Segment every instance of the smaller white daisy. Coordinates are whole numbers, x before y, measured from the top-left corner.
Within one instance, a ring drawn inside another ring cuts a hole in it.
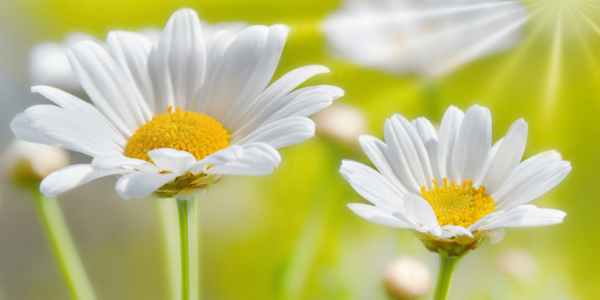
[[[526,145],[528,125],[522,118],[514,122],[506,135],[492,146],[491,114],[488,108],[475,105],[464,113],[453,105],[447,110],[442,120],[439,136],[430,122],[423,117],[410,121],[397,114],[386,120],[384,127],[385,143],[375,137],[364,135],[359,138],[362,148],[375,166],[377,171],[363,164],[352,161],[343,161],[340,171],[343,176],[359,194],[376,206],[354,203],[348,206],[359,216],[376,223],[392,227],[412,229],[425,242],[457,243],[476,247],[481,238],[490,236],[492,243],[497,243],[504,237],[503,227],[524,227],[548,225],[560,223],[567,214],[555,209],[539,208],[528,203],[544,194],[561,182],[571,170],[570,163],[562,160],[561,155],[555,151],[546,151],[521,162]]]
[[[285,25],[250,26],[240,31],[224,29],[205,33],[196,12],[190,9],[181,9],[172,15],[156,43],[138,32],[113,31],[108,34],[106,48],[96,42],[83,41],[70,48],[67,55],[74,72],[93,105],[58,89],[46,86],[34,86],[31,91],[41,94],[57,105],[37,105],[16,116],[11,123],[12,132],[21,140],[56,146],[88,155],[93,158],[91,164],[70,165],[51,174],[41,183],[40,190],[47,196],[53,196],[104,176],[119,175],[115,190],[124,198],[141,198],[154,193],[158,196],[190,199],[227,175],[266,175],[279,165],[281,158],[277,149],[298,143],[314,136],[315,124],[307,117],[327,107],[344,93],[340,88],[325,85],[296,88],[312,76],[330,71],[322,66],[305,66],[292,71],[269,85],[280,59],[288,32]]]

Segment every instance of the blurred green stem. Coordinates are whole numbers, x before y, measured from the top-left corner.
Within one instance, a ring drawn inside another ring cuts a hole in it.
[[[181,264],[181,300],[200,300],[200,282],[199,237],[198,230],[199,228],[197,206],[198,198],[194,197],[190,200],[183,200],[177,199],[179,222],[180,242]]]
[[[179,231],[177,205],[176,200],[172,198],[155,198],[154,201],[156,205],[161,232],[165,247],[164,249],[165,253],[165,269],[167,273],[165,277],[168,281],[168,286],[167,284],[169,299],[172,300],[177,300],[181,299],[181,281],[180,258]]]
[[[55,253],[60,267],[73,298],[77,300],[91,300],[96,299],[92,286],[87,276],[69,232],[68,227],[56,198],[47,198],[36,189],[34,192],[34,202],[52,247]]]
[[[434,296],[433,300],[446,300],[447,298],[454,271],[459,261],[461,260],[462,256],[457,257],[447,256],[440,255],[440,267],[436,287]]]

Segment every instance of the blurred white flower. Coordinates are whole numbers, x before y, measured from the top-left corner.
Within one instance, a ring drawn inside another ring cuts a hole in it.
[[[67,57],[67,50],[74,45],[82,41],[93,41],[108,51],[108,47],[106,43],[88,34],[78,32],[74,32],[66,36],[61,43],[53,42],[43,42],[38,44],[31,49],[29,57],[30,62],[29,69],[31,81],[35,85],[49,85],[75,93],[79,94],[83,94],[84,92],[72,69]],[[235,34],[249,26],[244,22],[225,22],[212,25],[202,21],[201,23],[203,36],[208,37],[217,31],[224,30]],[[153,45],[157,45],[161,30],[150,27],[137,31],[146,37]]]
[[[536,277],[538,273],[538,265],[536,259],[532,255],[525,251],[517,249],[513,249],[503,253],[498,260],[498,267],[501,272],[507,276],[517,279],[521,281],[527,281],[532,279]]]
[[[413,73],[426,77],[447,73],[473,60],[512,48],[521,41],[521,28],[528,18],[526,8],[517,1],[479,0],[428,0],[424,1],[406,0],[348,0],[341,9],[328,16],[323,24],[323,30],[331,49],[332,55],[340,59],[345,59],[362,66],[375,68],[398,74]]]
[[[393,260],[386,268],[383,275],[384,284],[388,292],[393,296],[401,300],[410,300],[422,297],[428,294],[432,286],[432,279],[429,271],[424,263],[417,259],[409,256],[405,256]]]
[[[19,182],[26,180],[29,182],[39,182],[49,174],[68,165],[70,160],[68,151],[58,147],[22,141],[15,138],[3,154],[2,163],[4,173],[10,178]]]
[[[364,114],[357,108],[351,105],[343,103],[334,103],[331,107],[314,115],[313,119],[316,125],[317,132],[331,138],[349,143],[353,143],[357,141],[358,137],[366,132],[366,122]]]

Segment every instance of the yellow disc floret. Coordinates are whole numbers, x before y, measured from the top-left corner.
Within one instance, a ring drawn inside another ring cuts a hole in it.
[[[433,180],[434,188],[426,192],[426,187],[421,187],[422,194],[421,197],[428,201],[434,211],[440,226],[449,225],[460,225],[464,227],[468,227],[486,215],[494,211],[494,201],[490,195],[484,193],[485,189],[482,185],[477,189],[473,188],[473,180],[464,180],[462,185],[456,185],[453,180],[448,187],[447,178],[443,178],[444,186],[438,186],[437,180]]]
[[[182,112],[181,108],[177,108],[175,112],[172,112],[172,107],[169,107],[166,114],[162,114],[152,117],[152,120],[140,127],[130,139],[125,150],[125,156],[132,158],[137,158],[151,162],[150,157],[146,153],[151,150],[161,148],[171,148],[189,152],[199,160],[217,151],[229,147],[230,132],[225,129],[221,124],[212,118],[206,115],[187,111]]]

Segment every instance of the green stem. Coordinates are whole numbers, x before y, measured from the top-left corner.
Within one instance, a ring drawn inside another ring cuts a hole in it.
[[[456,267],[462,256],[457,257],[447,256],[440,255],[440,267],[436,287],[434,296],[433,300],[446,300],[447,298],[450,286],[454,271]]]
[[[167,286],[168,290],[169,300],[179,300],[181,297],[181,287],[180,252],[179,229],[177,211],[178,210],[176,200],[172,198],[155,198],[154,200],[158,214],[158,218],[160,225],[161,233],[164,245],[165,257],[164,261],[166,274],[165,278],[168,282]]]
[[[179,220],[180,243],[181,259],[181,300],[196,300],[200,299],[200,277],[199,240],[197,204],[197,196],[190,200],[183,200],[177,199]]]
[[[92,286],[87,276],[72,239],[69,232],[68,227],[56,198],[47,198],[37,191],[34,194],[34,202],[39,215],[57,259],[69,289],[74,299],[79,300],[92,300],[96,299]]]

